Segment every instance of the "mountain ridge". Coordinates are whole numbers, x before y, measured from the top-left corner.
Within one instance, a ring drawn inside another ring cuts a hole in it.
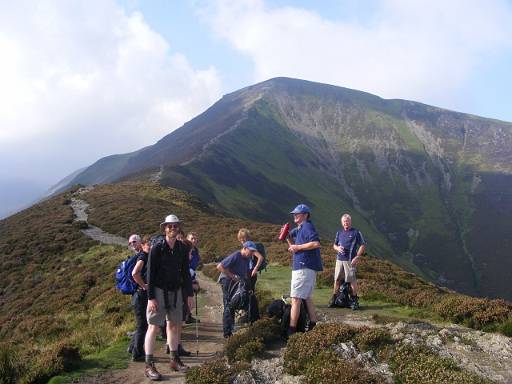
[[[512,288],[506,287],[502,267],[512,267],[504,249],[489,249],[487,242],[508,245],[510,228],[506,221],[511,217],[512,197],[508,192],[512,186],[512,124],[451,111],[415,102],[396,99],[387,100],[361,91],[288,78],[276,78],[228,94],[203,113],[161,139],[156,144],[128,154],[101,159],[75,178],[71,183],[90,184],[135,179],[150,179],[158,171],[160,184],[188,191],[228,214],[244,218],[275,223],[282,222],[291,208],[300,201],[312,205],[315,222],[323,236],[333,236],[343,212],[350,211],[354,218],[354,224],[362,229],[375,252],[430,280],[467,293],[512,298]],[[490,227],[493,222],[502,225]]]

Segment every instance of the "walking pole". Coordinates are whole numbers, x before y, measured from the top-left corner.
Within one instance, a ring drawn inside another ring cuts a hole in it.
[[[195,291],[195,301],[196,319],[195,323],[196,337],[196,356],[197,358],[199,354],[198,341],[199,343],[198,334],[198,306],[197,291]]]

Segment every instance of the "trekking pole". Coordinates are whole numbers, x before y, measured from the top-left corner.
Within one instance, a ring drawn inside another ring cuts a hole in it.
[[[196,356],[197,358],[199,354],[198,341],[199,343],[198,332],[198,320],[199,322],[198,313],[198,304],[197,291],[195,291],[195,301],[196,319],[195,323],[196,333]]]

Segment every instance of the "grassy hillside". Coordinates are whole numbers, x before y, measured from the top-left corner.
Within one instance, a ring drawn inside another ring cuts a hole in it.
[[[133,328],[133,317],[128,296],[121,295],[114,288],[113,273],[116,265],[130,253],[125,247],[100,245],[84,236],[74,222],[70,204],[71,192],[67,192],[30,208],[0,222],[0,260],[3,267],[0,272],[0,371],[12,378],[18,376],[19,383],[46,382],[48,378],[63,371],[73,370],[84,358],[94,366],[98,353],[113,348],[117,350],[127,331]],[[158,232],[158,225],[166,214],[173,212],[183,220],[186,230],[196,230],[201,238],[201,252],[204,261],[218,260],[239,247],[236,237],[237,230],[242,226],[251,229],[255,239],[264,242],[271,262],[268,272],[261,276],[262,285],[275,278],[268,286],[277,288],[281,295],[286,288],[288,279],[281,274],[290,272],[286,267],[276,267],[272,273],[272,265],[289,266],[289,256],[284,245],[275,240],[280,226],[224,217],[187,193],[149,183],[126,182],[112,185],[100,185],[81,197],[90,204],[89,221],[106,231],[127,237],[131,233],[151,234]],[[368,258],[361,268],[363,300],[383,300],[406,306],[421,308],[447,320],[459,322],[473,327],[512,333],[510,315],[512,311],[510,303],[471,298],[438,288],[388,262],[374,258]],[[319,278],[320,284],[329,287],[332,280],[332,265],[334,260],[329,241],[324,241],[322,252],[327,269]]]

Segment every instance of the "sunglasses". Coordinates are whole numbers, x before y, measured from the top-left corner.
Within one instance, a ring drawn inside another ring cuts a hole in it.
[[[171,228],[179,228],[179,224],[167,224],[164,226]]]

